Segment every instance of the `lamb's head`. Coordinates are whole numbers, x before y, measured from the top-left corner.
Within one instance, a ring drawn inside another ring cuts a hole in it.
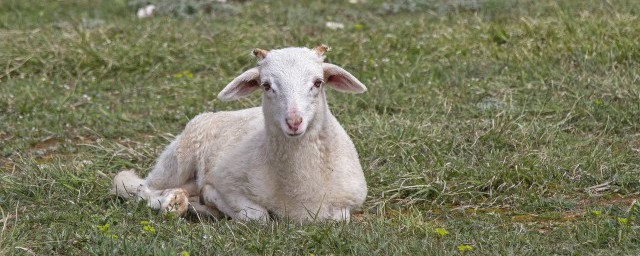
[[[263,92],[263,101],[262,105],[265,116],[265,121],[269,127],[279,127],[287,137],[295,137],[303,135],[307,130],[327,108],[324,93],[324,85],[330,86],[341,92],[361,93],[366,91],[366,87],[355,77],[340,67],[324,62],[324,55],[328,49],[324,44],[313,49],[303,48],[287,48],[267,51],[256,48],[253,53],[259,60],[258,66],[248,70],[236,78],[219,93],[218,98],[224,101],[235,100],[246,96],[256,90],[261,88]]]

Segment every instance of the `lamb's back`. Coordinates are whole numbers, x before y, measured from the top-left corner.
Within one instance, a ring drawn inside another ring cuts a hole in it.
[[[180,162],[187,161],[195,161],[196,165],[202,168],[210,163],[214,163],[219,159],[220,155],[236,145],[240,144],[243,139],[250,138],[259,130],[264,129],[264,119],[261,107],[256,107],[234,111],[227,111],[203,113],[193,118],[186,126],[183,132],[175,139],[179,140],[177,152],[177,156]]]

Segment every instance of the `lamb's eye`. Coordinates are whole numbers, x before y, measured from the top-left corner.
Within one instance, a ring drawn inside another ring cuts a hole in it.
[[[314,87],[318,88],[322,85],[323,81],[319,79],[314,82]]]
[[[264,88],[265,91],[269,91],[271,88],[271,86],[269,82],[265,82],[260,85]]]

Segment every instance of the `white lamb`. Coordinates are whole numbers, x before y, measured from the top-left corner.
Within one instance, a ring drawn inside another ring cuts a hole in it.
[[[124,198],[135,196],[147,200],[150,207],[181,215],[189,209],[219,217],[221,212],[232,219],[266,221],[273,215],[302,223],[311,221],[334,220],[349,220],[351,211],[363,204],[367,193],[366,183],[356,150],[350,138],[329,110],[325,97],[324,86],[328,86],[342,92],[361,93],[366,91],[366,87],[352,75],[340,67],[323,62],[328,46],[322,45],[315,48],[287,48],[268,51],[256,49],[252,52],[259,60],[259,65],[248,70],[236,78],[219,93],[218,98],[224,101],[235,100],[246,96],[258,89],[263,89],[262,106],[237,111],[200,114],[189,122],[183,132],[167,147],[146,179],[141,179],[132,171],[121,171],[114,179],[112,192]]]

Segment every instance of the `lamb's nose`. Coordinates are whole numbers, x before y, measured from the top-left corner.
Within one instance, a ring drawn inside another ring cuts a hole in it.
[[[296,114],[291,113],[291,114],[288,115],[286,119],[286,122],[289,128],[294,132],[298,130],[300,125],[302,122],[302,117]]]

